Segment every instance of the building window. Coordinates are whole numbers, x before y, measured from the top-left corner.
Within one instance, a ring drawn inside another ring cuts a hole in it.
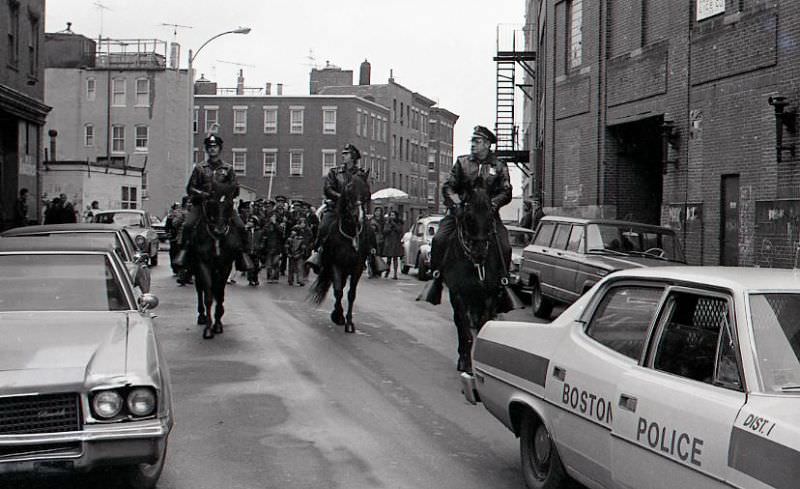
[[[290,107],[290,134],[303,134],[304,114],[304,107]]]
[[[145,200],[145,199],[149,199],[148,192],[148,173],[145,171],[142,172],[141,183],[141,191],[142,199]]]
[[[247,106],[233,106],[233,133],[238,134],[245,134],[247,131]]]
[[[96,78],[86,78],[86,101],[94,101],[96,98]]]
[[[150,107],[150,80],[146,78],[142,79],[136,79],[136,107]]]
[[[361,136],[361,109],[357,107],[356,120],[356,124],[355,129],[356,135]]]
[[[404,125],[404,103],[402,102],[400,102],[400,124],[401,126]]]
[[[121,107],[126,106],[126,94],[125,79],[119,78],[113,78],[112,81],[112,106]]]
[[[273,106],[270,107],[267,106],[263,107],[264,113],[264,134],[276,134],[278,126],[278,108]]]
[[[303,176],[303,150],[290,150],[289,169],[289,176]]]
[[[381,141],[385,143],[386,141],[387,143],[387,132],[388,120],[387,118],[383,118],[383,122],[381,126]]]
[[[272,149],[262,148],[263,170],[263,176],[275,176],[277,168],[277,157],[278,149]]]
[[[135,126],[135,150],[138,152],[148,152],[149,134],[149,126]]]
[[[332,150],[322,150],[322,175],[327,176],[329,172],[332,168],[336,167],[336,149]]]
[[[198,132],[199,124],[199,108],[198,106],[194,106],[193,113],[193,121],[192,125],[193,129],[193,133],[197,133]]]
[[[137,188],[134,186],[121,186],[121,209],[137,209]]]
[[[582,0],[571,0],[569,4],[569,27],[567,31],[569,36],[569,50],[568,57],[570,69],[579,67],[582,62]]]
[[[233,159],[232,164],[235,174],[239,176],[243,176],[246,175],[247,148],[233,148],[232,151]]]
[[[217,133],[219,128],[218,115],[218,106],[204,106],[205,120],[205,133]]]
[[[91,124],[86,124],[84,127],[84,144],[86,147],[90,147],[94,146],[94,126]]]
[[[197,164],[203,161],[204,155],[203,151],[202,151],[198,148],[194,147],[196,148],[193,148],[193,161],[196,165]]]
[[[120,125],[113,125],[112,128],[112,152],[119,153],[124,153],[125,149],[125,127]]]
[[[397,158],[397,135],[393,133],[392,138],[392,158]]]
[[[7,45],[8,53],[8,65],[13,68],[17,67],[19,60],[19,2],[11,1],[9,3],[9,16],[8,20],[9,24],[8,33],[8,41]]]
[[[369,136],[368,131],[368,127],[369,115],[366,111],[362,113],[361,126],[361,133],[362,137],[366,138]]]
[[[30,32],[28,49],[29,63],[29,76],[34,79],[38,77],[38,69],[39,39],[39,19],[34,16],[30,16]]]
[[[323,134],[336,134],[337,112],[337,107],[322,107],[323,123]]]
[[[397,100],[395,99],[393,99],[393,122],[396,123],[397,123]]]

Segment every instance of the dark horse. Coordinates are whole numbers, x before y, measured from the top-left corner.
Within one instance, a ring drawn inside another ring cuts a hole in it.
[[[237,251],[240,245],[239,240],[232,228],[230,220],[234,208],[229,203],[207,199],[201,204],[201,216],[195,228],[195,234],[190,251],[192,271],[195,277],[195,285],[197,296],[198,325],[204,325],[203,339],[211,339],[216,334],[223,334],[223,324],[221,320],[224,310],[224,296],[228,277],[231,271]],[[211,320],[211,306],[215,303],[213,326]]]
[[[366,222],[364,206],[368,203],[370,196],[369,186],[364,176],[356,174],[346,186],[337,202],[336,216],[328,236],[327,242],[323,244],[320,273],[312,286],[310,299],[316,304],[320,304],[326,296],[329,289],[333,284],[335,303],[330,319],[337,325],[344,325],[346,333],[355,333],[355,328],[352,318],[357,286],[364,269],[367,256],[374,245],[374,237],[370,231],[370,227]],[[348,305],[346,316],[343,311],[342,300],[345,286],[349,278]]]
[[[509,258],[500,256],[491,201],[479,180],[465,194],[460,213],[456,216],[456,229],[446,248],[440,268],[443,280],[448,289],[458,335],[458,371],[471,372],[471,349],[473,341],[473,329],[476,333],[489,320],[495,317],[505,296],[504,284],[507,273],[502,263]]]

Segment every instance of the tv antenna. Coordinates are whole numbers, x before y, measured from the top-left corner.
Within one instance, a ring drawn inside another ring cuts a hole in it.
[[[161,25],[163,26],[172,27],[173,29],[174,41],[177,41],[177,32],[178,28],[182,28],[189,29],[193,28],[193,26],[177,24],[175,23],[170,23],[162,22]]]
[[[305,57],[307,61],[306,66],[309,68],[317,68],[316,58],[315,58],[314,54],[313,49],[309,49],[308,55]]]
[[[108,7],[104,4],[99,1],[96,1],[92,4],[99,10],[100,14],[100,36],[102,39],[103,32],[103,28],[104,10],[112,11],[114,10]]]
[[[217,59],[216,61],[220,63],[230,64],[235,65],[241,67],[247,67],[254,68],[257,66],[255,65],[248,64],[236,62],[223,60]]]

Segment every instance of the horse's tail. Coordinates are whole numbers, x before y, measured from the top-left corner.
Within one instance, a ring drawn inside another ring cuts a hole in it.
[[[325,299],[332,283],[331,273],[323,268],[320,273],[312,285],[309,292],[309,300],[317,305],[321,304]]]

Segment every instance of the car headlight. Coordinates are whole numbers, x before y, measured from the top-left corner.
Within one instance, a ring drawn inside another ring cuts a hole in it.
[[[152,414],[156,406],[156,397],[154,392],[148,388],[138,388],[131,390],[127,397],[126,404],[129,412],[134,416],[140,417]]]
[[[96,393],[92,400],[92,407],[94,414],[100,418],[108,419],[117,416],[120,412],[123,406],[123,400],[119,393],[115,391],[102,391],[97,393]]]

